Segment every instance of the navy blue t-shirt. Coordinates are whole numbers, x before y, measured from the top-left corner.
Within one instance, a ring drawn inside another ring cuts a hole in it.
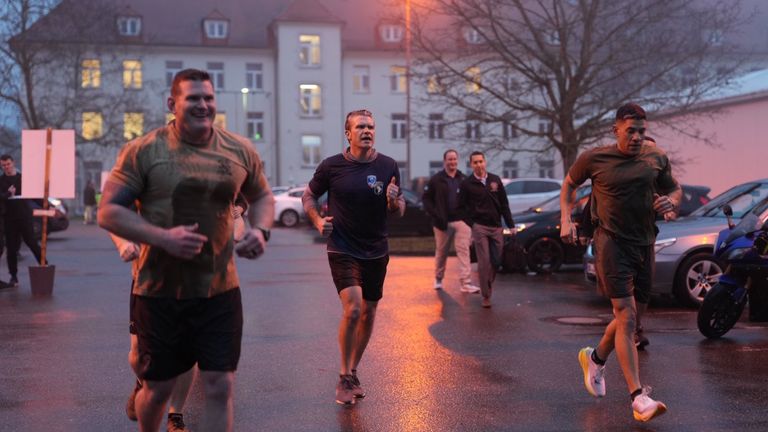
[[[396,180],[396,184],[400,184],[399,171],[396,162],[391,158],[376,152],[373,159],[365,162],[360,162],[347,157],[346,153],[332,156],[321,162],[308,186],[316,197],[328,191],[328,200],[329,216],[333,216],[333,230],[328,240],[328,251],[347,254],[362,259],[379,258],[388,255],[387,229],[386,222],[388,213],[386,195],[386,188],[393,176]]]

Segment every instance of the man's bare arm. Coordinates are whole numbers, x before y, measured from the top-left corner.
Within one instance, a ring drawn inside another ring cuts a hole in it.
[[[311,224],[324,236],[329,236],[333,229],[332,221],[333,217],[331,216],[321,217],[317,210],[318,204],[318,197],[313,194],[309,186],[307,186],[302,196],[302,204]]]
[[[567,243],[576,243],[578,240],[577,229],[571,218],[571,215],[576,202],[576,190],[578,186],[572,180],[568,174],[563,182],[560,195],[561,217],[561,239]]]

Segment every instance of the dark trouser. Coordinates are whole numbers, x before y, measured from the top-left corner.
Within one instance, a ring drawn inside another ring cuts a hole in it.
[[[31,218],[29,219],[5,219],[5,236],[7,248],[7,261],[10,275],[16,278],[18,271],[18,253],[20,249],[22,239],[35,256],[38,263],[40,263],[41,257],[41,249],[34,236],[33,222]]]
[[[503,245],[503,235],[501,227],[492,227],[481,225],[476,223],[472,225],[472,239],[474,243],[477,260],[477,266],[481,293],[484,298],[490,298],[492,294],[492,285],[495,279],[497,269],[500,264]]]

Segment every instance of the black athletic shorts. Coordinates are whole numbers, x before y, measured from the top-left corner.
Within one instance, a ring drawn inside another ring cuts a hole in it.
[[[383,295],[383,286],[386,274],[389,256],[372,259],[361,259],[342,253],[328,253],[328,258],[333,280],[339,294],[343,289],[353,286],[361,286],[363,297],[367,301],[377,301],[381,299]]]
[[[138,337],[139,378],[155,381],[162,381],[170,379],[188,370],[196,363],[201,371],[235,371],[240,357],[243,321],[242,306],[240,289],[236,288],[214,297],[190,299],[158,298],[136,295],[131,295],[131,328]]]
[[[634,296],[637,302],[644,303],[649,303],[655,263],[654,246],[650,245],[645,246],[633,245],[615,239],[612,233],[598,227],[594,234],[595,266],[599,290],[609,298],[622,298]]]

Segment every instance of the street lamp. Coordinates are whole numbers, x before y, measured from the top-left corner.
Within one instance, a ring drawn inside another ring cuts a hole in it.
[[[413,178],[412,172],[411,149],[411,0],[405,0],[405,42],[406,72],[406,175],[406,185],[410,186],[410,179]]]

